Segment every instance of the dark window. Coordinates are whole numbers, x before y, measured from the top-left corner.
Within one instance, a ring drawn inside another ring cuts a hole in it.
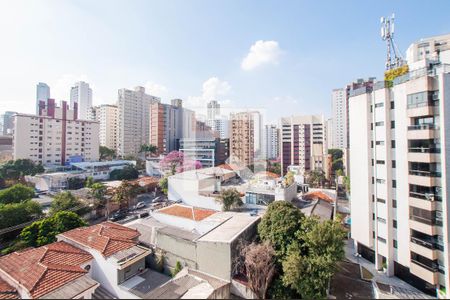
[[[385,161],[383,160],[377,160],[376,163],[379,164],[384,165],[385,163]]]
[[[397,240],[393,240],[393,247],[397,249]]]
[[[391,148],[396,148],[396,145],[395,140],[391,140]]]
[[[384,121],[378,121],[380,122],[376,122],[375,125],[376,126],[384,126]]]
[[[384,107],[384,103],[376,103],[375,106],[375,108],[380,107]]]
[[[372,219],[375,220],[375,214],[373,212],[372,217]]]
[[[392,180],[392,188],[396,188],[396,180]]]
[[[392,101],[390,103],[390,108],[393,109],[395,108],[395,103],[396,102]]]
[[[373,130],[373,123],[371,123],[371,130]]]
[[[391,121],[391,129],[394,129],[395,127],[395,121]]]
[[[376,141],[376,145],[384,145],[385,144],[384,141]]]
[[[397,221],[395,220],[393,220],[393,228],[397,228]]]
[[[371,165],[374,166],[374,159],[371,160]]]
[[[382,203],[386,203],[386,200],[385,199],[377,198],[377,202]]]
[[[374,177],[372,177],[372,184],[374,184]]]
[[[373,141],[371,141],[371,148],[373,148]]]
[[[381,243],[386,243],[386,239],[383,238],[378,236],[378,241],[383,242]]]
[[[394,160],[392,160],[392,168],[396,168],[396,161]]]
[[[393,208],[397,208],[397,202],[394,198],[392,201],[392,206]]]

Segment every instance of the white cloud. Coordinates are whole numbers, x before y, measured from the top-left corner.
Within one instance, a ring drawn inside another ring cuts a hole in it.
[[[146,82],[144,86],[147,94],[154,95],[152,96],[162,97],[160,98],[167,96],[168,92],[168,90],[166,86],[156,83],[148,81],[149,82]]]
[[[252,70],[260,66],[268,64],[272,64],[273,65],[278,64],[280,56],[282,52],[277,41],[266,41],[260,40],[255,42],[250,48],[250,51],[242,61],[241,66],[242,70],[248,71]]]
[[[231,85],[227,81],[223,81],[216,77],[211,77],[205,81],[202,85],[202,94],[199,96],[189,96],[186,102],[186,106],[194,110],[199,113],[206,113],[206,106],[209,101],[214,100],[219,101],[221,105],[229,104],[232,102],[228,99],[223,99],[231,90]]]
[[[283,104],[298,104],[298,100],[293,98],[292,96],[277,96],[273,98],[273,102]]]

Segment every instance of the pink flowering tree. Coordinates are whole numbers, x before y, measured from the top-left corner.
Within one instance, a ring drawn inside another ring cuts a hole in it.
[[[199,161],[195,161],[185,157],[184,153],[179,151],[172,151],[163,158],[160,163],[160,167],[165,170],[170,170],[172,174],[179,172],[183,172],[189,170],[198,169],[203,167]]]

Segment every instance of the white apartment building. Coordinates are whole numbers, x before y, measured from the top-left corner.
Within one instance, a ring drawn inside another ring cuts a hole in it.
[[[138,86],[134,90],[130,90],[123,88],[118,91],[118,101],[117,105],[118,109],[118,132],[117,149],[118,155],[124,156],[129,154],[136,155],[139,151],[142,144],[149,144],[150,140],[150,105],[153,103],[159,103],[161,100],[157,97],[149,95],[145,93],[145,88]]]
[[[330,118],[326,121],[326,131],[327,143],[327,147],[328,149],[332,149],[334,148],[333,141],[334,131],[333,124],[333,120],[334,119]]]
[[[229,128],[230,124],[228,118],[225,116],[217,116],[216,119],[210,119],[206,121],[206,125],[210,126],[212,130],[216,131],[219,135],[220,138],[223,139],[229,138]]]
[[[210,120],[216,119],[220,114],[220,104],[219,102],[215,100],[211,100],[211,101],[207,103],[207,119]]]
[[[358,252],[365,258],[373,262],[379,270],[385,268],[388,275],[398,277],[422,290],[443,298],[450,298],[449,251],[449,202],[450,170],[449,165],[450,151],[447,147],[450,137],[450,83],[450,35],[426,38],[411,45],[407,52],[409,71],[390,82],[380,81],[375,83],[373,87],[365,87],[351,90],[349,103],[350,135],[351,225],[351,234]]]
[[[264,153],[264,157],[268,159],[275,159],[278,157],[279,153],[279,131],[276,125],[272,124],[267,124],[264,128],[264,137],[263,141]]]
[[[333,148],[343,149],[348,147],[347,138],[347,132],[348,134],[347,125],[347,106],[346,91],[343,87],[338,89],[333,89],[332,94],[332,104],[333,134],[333,138],[332,142]]]
[[[70,106],[77,114],[77,118],[83,120],[88,120],[89,111],[92,106],[92,89],[90,88],[88,83],[81,81],[75,83],[75,85],[71,88],[70,95]]]
[[[48,99],[46,107],[41,110],[41,115],[17,114],[14,117],[13,146],[13,155],[14,159],[30,159],[35,162],[45,165],[64,165],[69,162],[74,161],[97,161],[99,158],[99,126],[98,122],[82,120],[77,119],[74,111],[70,110],[66,102],[62,101],[60,107],[56,107],[54,99]]]
[[[117,142],[118,120],[118,108],[116,105],[105,104],[91,108],[89,119],[99,122],[99,139],[100,145],[116,150],[117,148]]]
[[[321,169],[325,171],[327,162],[326,157],[327,152],[326,131],[325,133],[326,122],[323,115],[307,115],[303,116],[297,116],[285,117],[280,119],[280,140],[281,165],[283,173],[286,173],[288,166],[293,165],[299,166],[299,170],[302,175],[306,172],[317,169]]]
[[[44,104],[50,97],[50,87],[45,83],[39,82],[36,87],[36,115],[40,114],[39,113],[39,107],[40,101],[44,101]]]

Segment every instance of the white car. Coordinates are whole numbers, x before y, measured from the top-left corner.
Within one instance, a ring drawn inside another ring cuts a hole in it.
[[[135,209],[141,209],[146,207],[146,206],[145,202],[139,202],[135,205]]]

